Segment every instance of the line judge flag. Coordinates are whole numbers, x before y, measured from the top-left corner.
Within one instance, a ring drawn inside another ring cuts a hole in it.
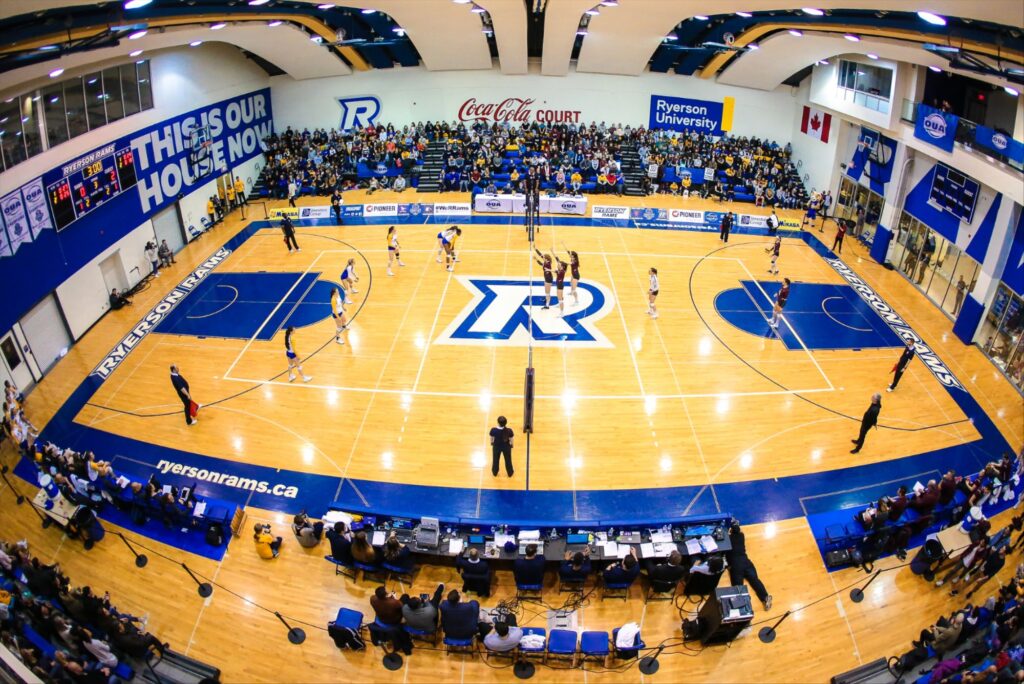
[[[801,132],[802,132],[825,143],[829,142],[829,138],[832,115],[804,105],[801,126]]]

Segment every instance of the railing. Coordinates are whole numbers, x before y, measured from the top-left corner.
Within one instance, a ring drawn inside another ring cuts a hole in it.
[[[976,129],[981,125],[959,116],[955,140],[969,150],[977,148],[979,152],[1004,163],[1019,172],[1024,173],[1024,164],[998,151],[985,146],[976,145]],[[917,112],[919,103],[904,97],[901,109],[901,120],[912,125],[916,122]]]

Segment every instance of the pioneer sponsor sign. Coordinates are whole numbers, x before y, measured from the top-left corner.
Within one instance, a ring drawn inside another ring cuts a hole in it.
[[[674,209],[668,209],[668,221],[675,223],[686,223],[701,224],[705,222],[705,212],[696,210]]]
[[[558,109],[536,104],[534,99],[510,97],[497,102],[479,102],[474,98],[469,98],[461,104],[458,110],[458,120],[463,121],[497,123],[581,123],[581,111],[573,109]]]

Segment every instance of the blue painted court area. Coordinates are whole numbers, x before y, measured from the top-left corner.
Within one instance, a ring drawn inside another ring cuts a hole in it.
[[[767,338],[779,337],[790,351],[800,349],[821,350],[900,347],[904,343],[870,306],[849,285],[793,282],[783,316],[788,325],[781,323],[776,331],[768,325],[775,297],[781,286],[781,282],[742,280],[739,287],[723,291],[715,297],[715,310],[727,321],[738,328],[753,335]]]
[[[336,285],[319,279],[320,273],[233,273],[212,273],[177,307],[164,318],[154,330],[159,333],[205,337],[269,340],[281,329],[290,325],[300,327],[312,324],[330,316],[330,294]]]

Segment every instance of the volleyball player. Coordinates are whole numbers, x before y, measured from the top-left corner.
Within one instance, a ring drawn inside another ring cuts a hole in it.
[[[332,313],[336,326],[336,341],[339,345],[345,343],[341,336],[347,327],[348,323],[344,307],[344,299],[339,289],[334,287],[331,294],[331,305]]]
[[[294,331],[294,327],[290,326],[286,329],[285,342],[285,346],[286,356],[288,360],[289,382],[295,381],[295,371],[297,370],[304,382],[308,382],[313,378],[304,374],[301,364],[292,342],[292,336]]]
[[[658,316],[656,308],[656,299],[659,293],[660,288],[657,269],[654,267],[649,268],[649,288],[648,292],[649,308],[647,312],[651,317],[656,319]]]
[[[455,261],[457,261],[455,249],[455,244],[462,233],[461,228],[453,227],[442,234],[442,243],[445,254],[445,263],[447,271],[453,271]]]
[[[442,254],[447,254],[448,249],[448,245],[451,241],[451,237],[455,234],[458,229],[455,225],[442,231],[437,234],[437,246],[436,259],[437,263],[441,263]]]
[[[539,259],[534,259],[542,269],[544,278],[545,304],[542,309],[549,309],[551,292],[551,287],[553,282],[552,265],[552,259],[550,255],[546,255],[535,248],[535,251]]]
[[[393,226],[388,228],[387,238],[388,260],[387,269],[387,276],[394,276],[391,268],[394,261],[397,260],[398,265],[403,268],[405,264],[400,260],[400,248],[397,236],[397,229]]]
[[[777,268],[777,261],[780,255],[781,243],[781,236],[776,236],[773,244],[766,248],[765,252],[771,254],[771,263],[768,272],[777,275],[779,272]]]
[[[557,264],[555,271],[555,281],[559,310],[559,317],[564,316],[564,282],[566,273],[569,267],[568,263],[561,260],[556,256],[554,257]]]
[[[340,277],[342,287],[345,291],[345,304],[353,304],[347,293],[358,293],[354,286],[354,283],[360,281],[354,270],[355,264],[355,259],[350,257]]]
[[[577,287],[580,278],[579,269],[579,259],[577,251],[568,250],[568,254],[570,258],[569,261],[571,280],[570,278],[570,294],[573,296],[575,305],[579,306],[579,301]]]
[[[774,328],[778,328],[779,319],[781,312],[785,306],[790,292],[790,284],[791,282],[789,278],[784,278],[782,286],[777,294],[773,308],[773,315],[768,323]]]

